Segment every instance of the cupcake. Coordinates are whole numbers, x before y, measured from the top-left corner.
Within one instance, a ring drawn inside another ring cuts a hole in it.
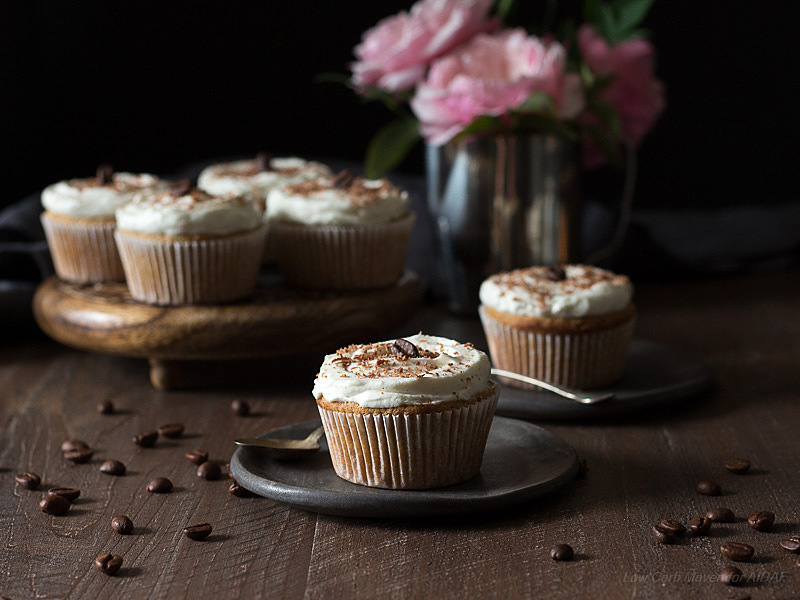
[[[393,489],[423,489],[457,484],[475,476],[479,471],[498,396],[490,375],[490,364],[485,354],[466,344],[443,338],[419,334],[404,339],[363,345],[352,345],[326,356],[315,382],[313,392],[322,420],[334,468],[339,477],[360,485]]]
[[[44,189],[41,198],[45,210],[41,218],[57,275],[61,279],[78,283],[91,283],[113,281],[124,281],[124,274],[114,240],[115,212],[119,207],[130,201],[135,193],[163,188],[165,184],[153,175],[146,174],[114,173],[110,166],[104,165],[98,168],[96,177],[58,182]]]
[[[408,194],[384,179],[370,180],[356,177],[347,170],[334,177],[325,177],[272,190],[268,196],[267,211],[277,262],[286,279],[294,285],[307,288],[338,290],[359,290],[386,287],[395,283],[403,275],[405,256],[415,217],[410,210]]]
[[[480,314],[494,366],[559,385],[580,388],[602,387],[618,380],[622,375],[635,321],[635,308],[631,301],[633,289],[628,277],[594,267],[582,265],[565,265],[561,267],[534,267],[493,275],[483,282],[480,289]],[[505,380],[511,385],[522,386],[526,384]]]
[[[229,302],[252,295],[256,285],[263,248],[265,232],[260,213],[253,203],[239,196],[215,196],[202,191],[175,188],[157,193],[140,195],[116,211],[118,227],[115,235],[131,296],[137,301],[159,305],[174,305]]]

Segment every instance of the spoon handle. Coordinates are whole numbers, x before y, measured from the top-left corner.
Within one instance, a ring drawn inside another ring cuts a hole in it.
[[[309,434],[309,435],[306,439],[311,442],[318,442],[324,433],[324,427],[320,426]]]
[[[496,368],[492,368],[490,374],[515,380],[536,386],[556,394],[583,404],[593,404],[613,398],[613,392],[590,392],[559,386],[537,379],[506,370]]]

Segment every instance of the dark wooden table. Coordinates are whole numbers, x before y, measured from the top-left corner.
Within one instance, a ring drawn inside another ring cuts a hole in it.
[[[212,370],[196,370],[197,391],[161,392],[150,387],[145,361],[89,354],[44,341],[6,344],[0,350],[0,595],[12,598],[397,598],[724,598],[741,593],[757,598],[800,598],[798,556],[780,549],[778,542],[800,529],[800,273],[794,271],[705,282],[638,286],[638,336],[680,346],[703,356],[716,373],[714,392],[662,408],[599,423],[555,423],[543,425],[572,444],[589,465],[589,474],[557,493],[511,510],[434,520],[367,520],[321,516],[261,498],[239,498],[228,495],[229,480],[201,481],[183,453],[201,447],[225,465],[232,452],[231,439],[316,417],[310,390],[321,356],[240,365],[231,371],[240,382],[210,391],[204,380]],[[686,521],[717,505],[730,506],[738,517],[734,524],[714,526],[711,535],[664,547],[650,536],[650,526],[666,516]],[[37,507],[42,491],[28,491],[15,483],[14,474],[28,470],[41,474],[44,489],[55,486],[79,487],[83,494],[65,517],[48,516]],[[455,318],[427,307],[414,317],[403,332],[424,331],[465,340],[477,330],[475,320]],[[717,582],[718,571],[729,562],[718,553],[722,541],[747,541],[757,549],[752,562],[739,564],[748,580],[736,591]],[[130,436],[178,420],[188,427],[182,440],[160,440],[154,448],[135,447]],[[74,465],[61,458],[60,443],[67,438],[82,438],[96,450],[92,463]],[[772,533],[759,533],[743,521],[755,509],[773,510],[777,517]],[[94,558],[105,551],[124,556],[124,567],[110,578],[93,567]],[[215,532],[203,543],[189,540],[180,533],[185,524],[210,521]],[[155,476],[168,476],[176,486],[171,494],[149,495],[144,486]],[[578,556],[573,562],[555,563],[548,554],[556,543],[571,543]],[[129,467],[125,477],[105,476],[97,467],[106,458],[118,458]],[[132,536],[120,536],[109,529],[112,516],[130,515],[136,528]],[[709,478],[721,482],[723,497],[702,497],[694,491],[697,481]],[[750,459],[752,473],[734,476],[722,464],[733,455]],[[246,418],[234,416],[228,405],[236,397],[250,402],[255,414]],[[95,404],[112,398],[120,413],[107,416],[96,413]]]

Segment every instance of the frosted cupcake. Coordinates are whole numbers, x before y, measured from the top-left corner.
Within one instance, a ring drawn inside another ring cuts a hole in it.
[[[249,296],[255,289],[264,244],[265,230],[259,210],[250,201],[238,196],[215,196],[202,191],[185,188],[138,196],[115,212],[118,225],[116,238],[131,296],[137,301],[160,305],[173,305],[229,302]]]
[[[366,180],[344,170],[335,177],[324,177],[274,190],[268,195],[267,209],[277,262],[287,280],[300,287],[337,290],[355,290],[386,287],[395,283],[403,275],[405,256],[415,217],[410,210],[408,194],[385,180]]]
[[[326,356],[315,382],[313,392],[323,423],[334,469],[339,476],[351,482],[367,486],[394,489],[423,489],[456,484],[472,478],[479,471],[498,396],[490,375],[490,364],[485,354],[466,344],[443,338],[419,334],[404,339],[363,345],[352,345]]]
[[[582,265],[565,265],[561,267],[534,267],[493,275],[483,282],[480,289],[480,314],[494,366],[559,385],[581,388],[601,387],[612,383],[622,376],[635,321],[635,308],[631,301],[633,290],[629,278],[594,267]],[[509,380],[510,385],[526,386]]]
[[[58,182],[44,189],[40,198],[45,209],[41,219],[58,277],[64,280],[80,283],[90,283],[112,281],[124,281],[124,274],[113,236],[116,225],[115,212],[119,207],[130,201],[135,193],[164,187],[164,183],[154,176],[148,174],[114,173],[110,166],[104,165],[98,168],[96,177]]]

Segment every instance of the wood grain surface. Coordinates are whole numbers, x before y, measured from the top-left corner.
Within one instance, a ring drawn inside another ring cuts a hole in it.
[[[638,336],[683,347],[706,358],[718,380],[712,393],[652,411],[601,422],[542,424],[574,446],[589,463],[588,475],[555,494],[503,512],[430,520],[369,520],[319,516],[260,498],[237,498],[227,494],[228,480],[200,480],[183,453],[201,447],[224,465],[233,452],[232,438],[253,435],[316,416],[310,390],[322,354],[251,364],[248,376],[223,388],[181,392],[153,390],[143,360],[84,353],[45,340],[0,345],[0,596],[11,598],[488,598],[725,598],[747,593],[755,599],[800,598],[798,556],[780,549],[777,542],[800,531],[800,374],[800,274],[795,271],[706,282],[638,286]],[[735,524],[715,524],[710,535],[664,547],[650,536],[650,526],[666,516],[686,522],[713,506],[728,506],[738,515]],[[424,331],[485,344],[477,320],[452,317],[426,306],[396,334]],[[14,473],[30,470],[42,475],[42,487],[80,487],[82,495],[65,517],[49,516],[38,509],[41,491],[28,491],[15,483]],[[747,579],[738,590],[719,584],[718,573],[728,562],[718,551],[723,541],[744,541],[757,548],[753,561],[738,564]],[[142,448],[131,443],[131,436],[177,420],[186,424],[185,437]],[[60,443],[67,438],[81,438],[96,450],[91,463],[75,465],[61,458]],[[124,556],[123,568],[113,577],[103,575],[93,565],[94,557],[108,551]],[[772,533],[751,530],[743,519],[758,508],[777,513]],[[209,521],[215,530],[206,541],[191,541],[180,533],[185,524]],[[133,535],[120,536],[109,528],[112,516],[128,514],[136,525]],[[170,494],[150,495],[144,486],[156,476],[168,476],[176,486]],[[574,561],[557,564],[548,557],[551,547],[569,542],[577,553]],[[123,461],[129,470],[123,478],[102,474],[97,467],[108,457]],[[700,479],[714,479],[722,485],[722,497],[699,496],[693,489]],[[735,476],[722,466],[733,455],[750,459],[753,472]],[[233,399],[246,399],[254,409],[250,417],[237,417],[228,406]],[[111,398],[120,411],[113,415],[98,415],[95,404]]]

